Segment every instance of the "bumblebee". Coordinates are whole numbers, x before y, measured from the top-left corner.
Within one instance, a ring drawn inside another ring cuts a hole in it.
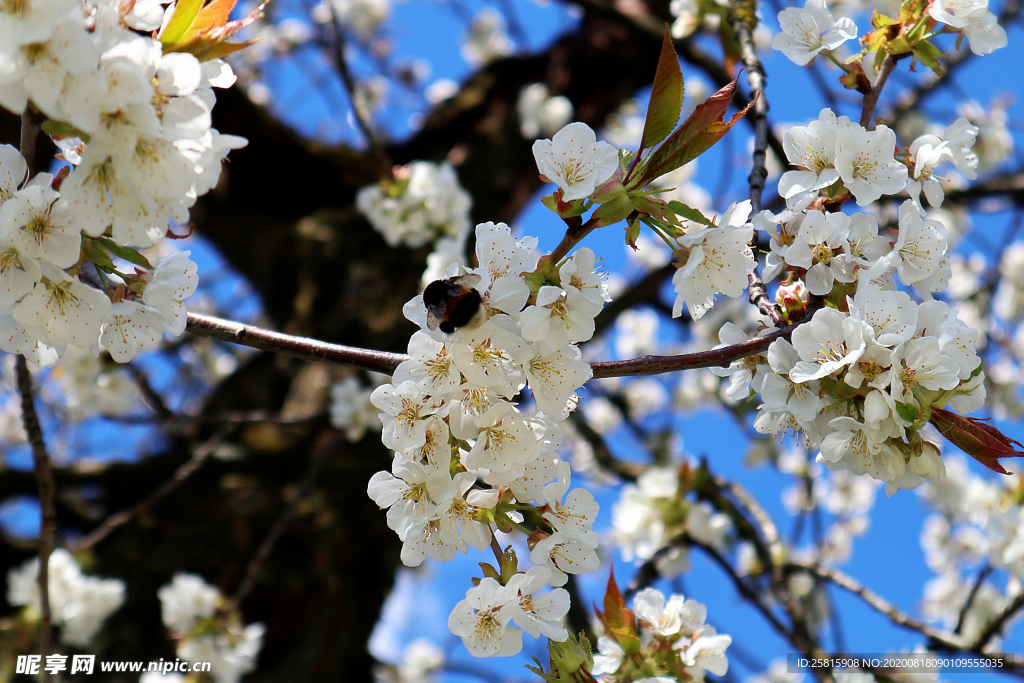
[[[473,328],[478,326],[487,318],[480,293],[474,288],[481,280],[480,275],[468,274],[430,283],[423,292],[423,300],[427,310],[427,327],[432,330],[438,330],[451,335],[457,328]]]

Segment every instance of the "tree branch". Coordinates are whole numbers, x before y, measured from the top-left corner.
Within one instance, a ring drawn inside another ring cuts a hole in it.
[[[53,548],[56,529],[55,488],[41,428],[35,408],[31,376],[26,359],[19,355],[16,360],[17,384],[21,400],[22,420],[32,454],[41,512],[39,543],[39,567],[38,582],[40,597],[40,653],[44,662],[51,651],[52,619],[49,590],[48,574],[49,558]],[[44,670],[41,680],[50,681],[50,673]]]
[[[331,432],[321,437],[320,442],[313,451],[308,469],[293,499],[272,526],[247,564],[246,571],[243,579],[230,599],[230,603],[237,608],[254,587],[259,571],[269,556],[275,544],[294,517],[299,506],[308,496],[315,480],[327,457],[342,438],[339,432]]]
[[[769,105],[765,94],[766,80],[764,69],[757,55],[752,33],[757,23],[756,4],[746,0],[734,0],[729,5],[728,18],[739,44],[754,102],[751,117],[755,132],[754,137],[753,166],[748,178],[752,217],[761,211],[763,193],[768,175],[766,164],[768,140],[768,118]],[[766,286],[761,277],[755,260],[754,270],[748,274],[749,300],[759,311],[770,318],[777,328],[783,325],[783,316],[778,306],[769,298]]]
[[[860,125],[868,129],[872,129],[871,120],[879,98],[888,78],[894,69],[896,64],[895,60],[891,55],[887,54],[883,60],[880,71],[870,92],[864,96]]]
[[[186,330],[198,336],[211,337],[249,347],[299,358],[306,361],[353,366],[390,375],[400,363],[408,359],[407,355],[332,344],[308,338],[293,336],[210,316],[189,312]],[[633,359],[591,363],[593,378],[653,375],[707,367],[726,367],[733,361],[763,352],[777,339],[790,337],[793,331],[802,321],[735,345],[705,351],[673,356],[645,356]]]
[[[861,584],[855,579],[836,569],[831,569],[819,566],[788,561],[784,566],[787,571],[798,570],[809,572],[820,579],[828,581],[861,598],[868,605],[888,618],[893,624],[919,632],[936,642],[941,643],[952,649],[967,651],[971,649],[969,643],[961,637],[932,627],[927,624],[904,613],[891,603]]]
[[[309,361],[354,366],[391,375],[399,363],[407,359],[407,355],[356,348],[323,342],[309,338],[293,336],[210,316],[189,312],[186,330],[198,336],[210,337],[262,350],[295,357]]]
[[[118,528],[126,524],[138,515],[147,510],[174,491],[185,481],[196,472],[205,461],[220,445],[227,436],[237,428],[237,424],[225,424],[195,450],[191,458],[179,467],[171,477],[148,496],[131,507],[109,516],[96,528],[73,546],[78,550],[90,549]]]
[[[40,507],[39,564],[38,582],[40,597],[40,654],[44,662],[51,651],[52,623],[48,576],[49,558],[53,549],[56,530],[55,488],[49,459],[35,406],[31,374],[24,356],[18,355],[16,362],[17,384],[21,402],[23,426],[31,449]],[[36,144],[40,127],[29,103],[21,114],[20,151],[26,162],[26,179],[30,179],[35,171]],[[44,682],[51,681],[51,674],[44,668],[41,675]]]

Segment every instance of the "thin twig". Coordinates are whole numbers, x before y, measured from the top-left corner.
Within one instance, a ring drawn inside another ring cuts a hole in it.
[[[787,571],[799,570],[808,572],[817,577],[827,581],[859,597],[872,608],[886,616],[893,624],[917,631],[937,642],[941,642],[948,647],[965,651],[970,649],[966,640],[959,636],[932,627],[902,612],[899,608],[861,584],[855,579],[836,569],[789,561],[784,567]]]
[[[562,259],[571,249],[597,227],[597,221],[592,218],[590,220],[576,227],[571,227],[567,229],[560,242],[552,252],[550,256],[552,260],[556,263]]]
[[[170,478],[148,496],[131,507],[109,516],[95,529],[83,538],[75,545],[75,549],[89,549],[109,535],[111,532],[127,523],[174,491],[185,481],[194,474],[205,461],[220,445],[226,436],[238,427],[233,424],[225,424],[195,450],[191,458],[179,467]]]
[[[26,359],[19,355],[16,362],[17,384],[21,400],[22,420],[32,453],[41,511],[39,543],[39,569],[38,580],[41,618],[40,629],[40,654],[44,662],[51,651],[51,628],[52,620],[48,576],[49,557],[53,548],[56,529],[55,486],[41,428],[35,408],[31,376]],[[50,681],[50,674],[44,670],[42,676],[44,681]]]
[[[984,582],[993,571],[992,565],[986,565],[979,572],[971,589],[960,611],[953,633],[958,635],[962,634],[963,628],[968,614],[972,605]]]
[[[874,128],[871,124],[873,114],[879,98],[889,76],[896,66],[896,60],[888,53],[883,60],[879,73],[871,90],[864,96],[862,112],[860,120],[860,125],[865,128],[870,129]]]
[[[243,579],[229,601],[237,608],[255,585],[256,579],[261,568],[269,556],[275,544],[293,518],[299,506],[308,496],[315,480],[327,457],[341,440],[340,432],[332,432],[321,438],[320,443],[315,447],[306,473],[295,496],[270,529],[249,561]]]
[[[369,148],[388,168],[393,165],[384,151],[376,134],[357,96],[357,87],[345,56],[345,39],[336,10],[333,5],[329,4],[331,11],[331,28],[333,33],[332,56],[337,70],[348,95],[351,103],[353,113],[360,130],[366,139]]]
[[[40,125],[36,120],[36,116],[31,109],[32,105],[28,104],[21,115],[20,144],[20,152],[26,161],[27,169],[27,178],[31,178],[35,171],[34,167],[36,154],[36,146]]]
[[[785,556],[785,550],[782,544],[780,535],[771,515],[738,483],[713,478],[713,485],[728,492],[753,518],[759,526],[770,556],[770,563],[766,568],[770,573],[773,589],[792,621],[792,642],[799,647],[807,654],[813,654],[820,649],[811,629],[805,623],[803,611],[790,589],[781,564]],[[831,679],[830,675],[819,679],[823,680]]]
[[[998,615],[991,620],[977,637],[969,649],[980,653],[996,635],[999,635],[1004,627],[1010,620],[1017,613],[1024,607],[1024,592],[1018,594],[1014,600]]]
[[[756,4],[748,0],[733,0],[729,6],[728,19],[737,38],[751,91],[754,104],[751,114],[755,141],[752,159],[753,166],[748,178],[752,217],[761,211],[763,193],[768,175],[766,164],[768,141],[768,118],[769,104],[765,95],[766,79],[764,69],[757,55],[752,33],[756,25]],[[748,274],[749,300],[759,311],[770,318],[776,327],[782,326],[784,322],[781,310],[771,299],[755,262],[754,270]]]
[[[796,644],[793,632],[780,621],[760,599],[756,592],[744,582],[731,565],[717,550],[709,545],[695,539],[684,532],[683,537],[688,545],[696,546],[706,553],[731,579],[738,593],[744,597],[782,637]]]
[[[125,368],[132,377],[140,391],[145,401],[149,404],[151,408],[162,421],[173,420],[176,416],[167,406],[163,398],[151,385],[148,377],[144,371],[132,362],[125,364]]]

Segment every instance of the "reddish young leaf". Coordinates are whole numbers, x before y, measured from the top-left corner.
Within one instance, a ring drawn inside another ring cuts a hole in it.
[[[640,650],[641,644],[637,631],[635,614],[625,606],[624,600],[614,580],[613,567],[610,572],[603,604],[605,613],[595,610],[599,619],[604,623],[607,635],[617,642],[626,654],[634,654]]]
[[[669,28],[666,24],[663,43],[658,66],[653,83],[639,152],[663,142],[677,125],[684,96],[684,81],[677,55],[672,44]]]
[[[653,152],[637,173],[627,181],[627,190],[645,186],[654,180],[682,166],[695,158],[712,146],[748,111],[757,98],[755,97],[747,107],[738,113],[728,122],[724,121],[724,116],[730,105],[737,89],[737,80],[733,80],[695,108],[694,112],[686,120],[660,147]]]
[[[1004,435],[995,427],[978,418],[965,417],[943,409],[933,408],[930,421],[950,442],[991,470],[1001,474],[1010,474],[999,464],[998,459],[1008,457],[1024,457],[1024,452],[1015,448],[1024,448],[1021,443]]]

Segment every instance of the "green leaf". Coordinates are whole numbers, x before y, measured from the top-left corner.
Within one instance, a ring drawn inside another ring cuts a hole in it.
[[[984,359],[972,372],[968,379],[969,380],[975,378],[983,372],[984,364]],[[962,385],[966,383],[966,381],[961,383]]]
[[[700,211],[678,201],[673,200],[668,203],[668,209],[678,216],[680,216],[689,221],[711,227],[714,227],[714,223],[703,215]]]
[[[597,220],[597,227],[615,224],[627,218],[634,210],[633,204],[627,196],[621,196],[609,202],[600,205],[593,213],[591,218]]]
[[[44,132],[48,135],[55,138],[71,138],[78,137],[84,142],[88,143],[91,139],[89,135],[70,124],[65,122],[48,119],[41,126]]]
[[[873,16],[870,21],[871,25],[877,28],[896,25],[898,22],[891,18],[878,12],[878,10],[874,10]]]
[[[627,245],[631,247],[635,252],[638,248],[636,243],[641,231],[641,224],[639,215],[634,215],[628,221],[628,226],[626,230],[625,239]]]
[[[113,263],[107,254],[100,246],[96,240],[82,234],[82,240],[81,251],[85,258],[95,264],[96,266],[109,272],[115,268]]]
[[[753,99],[747,107],[738,113],[728,122],[724,121],[724,116],[733,99],[738,86],[735,79],[697,106],[694,111],[680,127],[657,149],[652,153],[639,171],[628,183],[627,189],[646,186],[654,180],[681,167],[701,154],[717,142],[747,112],[757,99]]]
[[[684,97],[684,82],[677,55],[672,44],[669,28],[666,24],[659,62],[653,83],[641,144],[641,149],[651,148],[662,142],[677,125]]]
[[[153,270],[153,266],[149,262],[142,254],[129,247],[120,245],[108,238],[101,238],[96,240],[103,249],[120,258],[148,270]]]
[[[174,44],[182,38],[193,24],[203,6],[203,0],[178,0],[171,18],[160,33],[158,37],[164,46],[169,46]]]
[[[921,41],[914,46],[913,51],[913,55],[924,65],[932,69],[935,74],[940,77],[944,75],[940,59],[945,56],[938,48],[927,41]]]
[[[263,11],[267,3],[261,4],[247,16],[235,21],[227,20],[237,0],[214,0],[207,5],[199,10],[181,33],[175,38],[161,36],[165,53],[174,52],[187,52],[194,55],[201,62],[225,56],[259,41],[259,39],[233,43],[227,40],[263,16]]]
[[[897,412],[904,421],[912,423],[916,421],[920,416],[919,410],[914,406],[910,404],[899,402],[897,400],[896,405]]]

